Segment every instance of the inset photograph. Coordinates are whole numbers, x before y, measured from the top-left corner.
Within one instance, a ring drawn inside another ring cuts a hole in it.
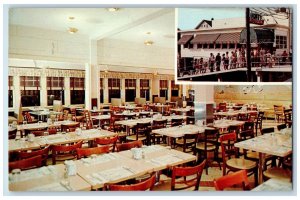
[[[208,82],[292,82],[292,49],[293,37],[292,16],[293,12],[291,8],[285,7],[270,8],[266,7],[258,8],[233,8],[178,8],[177,73],[177,81]]]

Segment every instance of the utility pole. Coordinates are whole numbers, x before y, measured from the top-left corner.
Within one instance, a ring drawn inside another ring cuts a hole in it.
[[[251,56],[250,50],[251,52],[250,36],[250,9],[248,8],[246,8],[246,25],[247,35],[246,48],[247,56],[246,54],[247,60],[247,81],[250,82],[252,81],[251,72],[251,60],[250,56]]]

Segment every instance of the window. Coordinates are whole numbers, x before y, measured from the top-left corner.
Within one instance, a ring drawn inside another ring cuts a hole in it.
[[[150,99],[150,80],[146,79],[140,79],[140,97],[142,98],[146,98],[146,101],[149,101]]]
[[[208,48],[208,44],[204,43],[206,44],[203,44],[203,49],[207,49]]]
[[[64,104],[64,77],[47,77],[47,102],[48,106],[53,105],[53,101],[55,100],[59,100],[62,101],[63,106]]]
[[[40,106],[40,77],[34,76],[20,76],[21,98],[21,102],[23,107],[34,106]]]
[[[285,36],[276,35],[276,48],[279,49],[283,49],[287,48],[287,37]]]
[[[237,49],[240,49],[242,46],[242,44],[238,43],[237,44]]]
[[[9,107],[13,107],[13,76],[9,76],[8,79],[8,88],[9,86],[8,93],[8,101]]]
[[[202,48],[202,44],[197,44],[197,49],[201,49]]]
[[[125,79],[125,101],[128,102],[134,102],[136,95],[136,79]]]
[[[185,45],[184,43],[184,48],[189,48],[189,44],[187,42]]]
[[[179,85],[176,85],[174,80],[172,80],[171,83],[171,96],[176,97],[180,96],[179,95]]]
[[[121,86],[120,79],[110,78],[108,80],[108,85],[109,91],[108,89],[109,95],[109,103],[111,103],[111,98],[121,98]]]
[[[210,43],[209,46],[210,49],[214,49],[214,43]]]
[[[189,49],[193,49],[194,47],[194,45],[190,43],[188,43],[189,46],[188,47]]]
[[[227,43],[222,43],[222,49],[227,49]]]
[[[166,97],[166,100],[168,100],[168,80],[160,80],[160,97]]]
[[[235,44],[233,43],[229,43],[229,49],[234,49],[235,48]]]
[[[71,104],[84,104],[85,102],[85,78],[78,78],[72,77],[71,76],[70,81]]]
[[[103,82],[103,78],[100,78],[100,103],[104,103],[104,95],[103,97],[104,93],[104,89],[103,91],[104,87]]]
[[[216,49],[220,49],[221,48],[221,44],[220,43],[216,43],[215,47]]]

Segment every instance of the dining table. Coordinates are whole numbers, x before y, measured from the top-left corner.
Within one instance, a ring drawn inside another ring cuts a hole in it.
[[[269,191],[276,192],[288,192],[293,190],[292,183],[290,182],[285,181],[281,179],[278,179],[272,178],[264,182],[258,186],[252,189],[251,191],[260,192],[264,191],[265,192]]]
[[[126,126],[126,130],[128,134],[129,132],[129,130],[137,125],[137,123],[149,123],[149,121],[152,125],[153,121],[154,120],[161,121],[165,120],[170,121],[173,119],[181,119],[185,120],[186,118],[186,116],[178,115],[172,115],[168,116],[164,116],[158,117],[157,118],[153,116],[153,117],[142,118],[138,119],[133,119],[117,121],[114,123],[117,124],[121,125]]]
[[[9,190],[14,192],[15,191],[38,192],[57,192],[80,191],[91,191],[91,185],[85,180],[77,174],[73,176],[65,177],[66,166],[63,164],[58,164],[56,165],[51,165],[33,169],[21,171],[19,174],[15,173],[9,173]]]
[[[39,129],[51,127],[58,127],[62,125],[74,125],[79,123],[74,121],[69,120],[65,120],[63,121],[55,121],[50,123],[46,122],[38,121],[40,122],[33,123],[29,123],[17,125],[17,130],[20,131],[28,130]]]
[[[58,191],[83,191],[94,190],[102,188],[107,184],[117,183],[131,179],[142,177],[148,174],[156,173],[157,177],[159,175],[161,170],[171,168],[175,166],[195,161],[196,160],[196,156],[163,146],[157,145],[150,146],[143,146],[140,148],[135,148],[135,151],[139,150],[143,157],[134,157],[134,149],[118,152],[114,152],[92,156],[68,162],[72,162],[73,166],[75,166],[75,174],[66,176],[65,172],[67,168],[65,164],[61,164],[46,166],[34,169],[21,171],[19,174],[11,173],[9,175],[9,187],[10,191],[45,191],[49,192]]]
[[[285,157],[291,154],[292,152],[292,133],[284,130],[280,131],[282,132],[275,132],[266,134],[250,139],[235,143],[234,146],[238,148],[259,152],[259,165],[258,170],[259,180],[258,178],[259,183],[263,183],[263,175],[264,165],[266,154],[281,157]]]
[[[35,149],[39,149],[44,146],[51,145],[65,144],[77,142],[81,140],[86,141],[91,141],[97,138],[101,138],[110,137],[117,135],[117,133],[101,129],[102,130],[96,129],[90,129],[88,130],[82,130],[81,134],[77,134],[76,132],[71,132],[65,133],[61,132],[59,133],[46,136],[42,136],[34,137],[32,141],[28,141],[28,139],[27,138],[23,138],[19,139],[18,140],[14,139],[9,140],[9,144],[8,146],[9,152],[18,151],[31,150]]]
[[[146,174],[157,173],[161,170],[169,168],[173,166],[179,165],[190,162],[196,160],[196,156],[162,146],[158,145],[154,145],[150,146],[143,146],[140,150],[142,151],[143,157],[140,159],[135,159],[131,150],[124,151],[100,155],[94,158],[87,158],[76,161],[77,171],[78,175],[81,177],[91,185],[92,189],[98,189],[104,187],[105,184],[116,183],[142,176]]]
[[[217,112],[213,113],[214,115],[222,118],[223,117],[227,117],[225,118],[232,119],[233,117],[237,117],[240,114],[244,114],[246,115],[252,113],[256,113],[257,115],[258,111],[254,111],[248,110],[250,111],[246,110],[248,111],[238,110],[231,110],[233,111]]]

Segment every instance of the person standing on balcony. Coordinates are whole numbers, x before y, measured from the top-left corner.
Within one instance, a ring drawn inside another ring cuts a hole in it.
[[[216,60],[216,71],[220,71],[221,59],[220,53],[218,53],[215,60]]]
[[[215,57],[213,54],[214,53],[210,53],[210,54],[209,62],[210,72],[213,72],[214,71]]]
[[[283,65],[286,64],[287,59],[288,55],[285,49],[281,56],[281,61],[283,62],[281,62]]]

